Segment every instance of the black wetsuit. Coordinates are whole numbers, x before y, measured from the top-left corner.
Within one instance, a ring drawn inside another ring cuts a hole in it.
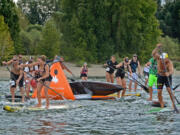
[[[134,62],[135,61],[131,60],[130,65],[132,72],[132,73],[136,73],[136,70],[138,66],[138,61]]]
[[[120,77],[122,80],[125,76],[125,71],[127,68],[127,71],[129,71],[128,64],[126,68],[125,68],[124,61],[122,65],[122,66],[118,68],[116,74],[115,73],[116,77]]]
[[[107,65],[108,65],[106,69],[106,73],[107,72],[111,74],[115,73],[114,72],[114,69],[116,69],[116,65],[118,65],[118,63],[116,62],[113,63],[110,59],[108,62],[107,60]]]
[[[45,68],[47,64],[45,64],[44,67],[43,71],[40,71],[35,74],[35,78],[37,79],[42,77],[42,74],[41,76],[40,72],[43,73],[45,72]],[[49,73],[49,76],[46,78],[42,79],[42,82],[49,81],[53,80],[52,79],[52,77]],[[38,67],[39,69],[39,64]]]

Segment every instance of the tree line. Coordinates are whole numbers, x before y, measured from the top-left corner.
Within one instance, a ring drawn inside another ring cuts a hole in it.
[[[131,57],[133,53],[137,53],[141,62],[146,62],[151,56],[151,52],[157,42],[164,42],[167,51],[171,47],[171,53],[175,59],[180,55],[178,51],[180,47],[179,42],[180,39],[178,33],[179,33],[178,29],[180,25],[178,21],[179,14],[175,13],[175,11],[179,10],[179,1],[169,1],[164,5],[161,4],[159,0],[100,0],[102,1],[94,0],[30,0],[19,0],[16,5],[12,0],[1,0],[0,5],[0,34],[0,44],[1,50],[0,54],[2,59],[7,59],[14,54],[35,55],[44,54],[50,58],[52,58],[55,54],[64,56],[66,60],[75,62],[80,61],[87,61],[93,63],[102,63],[109,58],[113,54],[119,57],[127,56]],[[177,31],[174,31],[175,28],[174,23],[177,27]],[[168,21],[167,13],[169,15],[170,21]],[[167,6],[170,4],[175,6]],[[168,22],[173,22],[172,24]]]

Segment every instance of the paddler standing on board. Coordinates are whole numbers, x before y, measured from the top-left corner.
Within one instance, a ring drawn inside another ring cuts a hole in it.
[[[128,71],[132,77],[132,73],[131,68],[129,64],[129,60],[127,56],[126,59],[125,57],[123,62],[122,62],[117,65],[116,64],[117,71],[115,75],[116,75],[116,78],[117,84],[121,85],[124,89],[121,96],[122,98],[125,94],[126,90],[126,84],[125,75]],[[120,93],[121,93],[119,90],[117,97],[120,98]]]
[[[164,104],[162,94],[163,86],[165,85],[168,92],[170,96],[172,103],[173,108],[175,108],[174,100],[173,96],[174,96],[171,90],[172,80],[172,75],[174,70],[172,62],[168,59],[168,55],[167,53],[163,53],[159,55],[158,52],[160,49],[161,51],[162,44],[157,44],[157,47],[153,50],[152,55],[156,58],[157,62],[157,69],[158,74],[157,81],[158,97],[161,107],[162,109],[164,106]]]
[[[106,78],[107,82],[115,83],[114,82],[114,71],[116,67],[116,66],[118,63],[117,64],[115,56],[111,56],[111,60],[109,60],[106,62],[107,63],[103,65],[106,67]]]
[[[130,61],[130,65],[132,72],[132,77],[129,77],[133,79],[130,79],[129,86],[129,91],[131,91],[132,87],[132,82],[134,82],[134,91],[136,92],[137,87],[137,83],[136,82],[138,78],[138,75],[140,76],[141,76],[141,68],[139,60],[138,61],[137,56],[138,55],[134,54],[132,60]],[[137,68],[138,70],[138,74],[137,73]]]
[[[153,55],[153,56],[145,66],[150,68],[149,71],[149,79],[148,83],[149,89],[149,96],[150,96],[148,100],[151,101],[152,101],[153,89],[153,85],[155,85],[157,89],[157,67],[156,54]]]
[[[12,65],[12,67],[10,73],[10,80],[11,78],[10,85],[10,89],[12,97],[12,102],[16,101],[15,100],[15,91],[17,86],[19,86],[22,98],[22,102],[24,102],[24,90],[23,83],[24,81],[23,76],[23,72],[20,65],[19,66],[20,62],[19,64],[19,58],[17,56],[13,56],[13,60],[12,58],[11,60],[7,62],[3,62],[3,65]]]
[[[83,81],[87,81],[88,77],[87,74],[88,76],[88,69],[86,61],[81,68],[80,77]]]
[[[21,66],[26,67],[30,67],[30,68],[34,66],[37,66],[38,64],[38,71],[36,71],[37,73],[36,72],[36,77],[35,77],[37,81],[37,91],[38,105],[37,103],[36,107],[40,107],[42,106],[41,101],[41,91],[44,85],[44,90],[46,101],[46,107],[48,110],[49,106],[49,101],[48,92],[48,88],[52,79],[51,75],[50,74],[50,68],[48,64],[46,64],[46,56],[42,55],[43,56],[38,57],[37,62],[35,62],[31,64],[25,64]]]

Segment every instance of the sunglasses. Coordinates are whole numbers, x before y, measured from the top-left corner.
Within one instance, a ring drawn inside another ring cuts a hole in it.
[[[17,61],[17,59],[13,59],[13,61]]]

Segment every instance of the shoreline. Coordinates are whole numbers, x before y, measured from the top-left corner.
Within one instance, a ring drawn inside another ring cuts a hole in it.
[[[91,64],[91,67],[88,68],[88,78],[96,79],[100,79],[105,78],[105,68],[103,68],[103,65],[97,64]],[[76,77],[76,78],[80,78],[80,73],[81,67],[78,67],[74,64],[73,63],[65,62],[64,64],[71,70]],[[4,67],[0,66],[0,81],[5,81],[9,80],[10,76],[10,75],[9,71],[5,68],[7,67]],[[180,71],[175,70],[173,76],[180,76]],[[65,73],[67,77],[71,78],[72,77],[71,74],[69,74],[65,69],[64,73]]]

